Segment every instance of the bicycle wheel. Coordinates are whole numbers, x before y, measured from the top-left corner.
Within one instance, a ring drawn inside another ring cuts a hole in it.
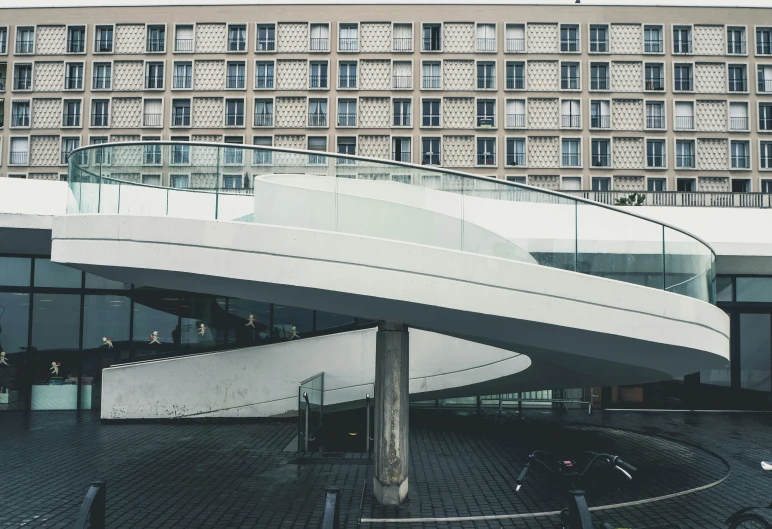
[[[746,513],[732,523],[729,529],[772,529],[772,527],[765,519],[758,515],[751,513]]]

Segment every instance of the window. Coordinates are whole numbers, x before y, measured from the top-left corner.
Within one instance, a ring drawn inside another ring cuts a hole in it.
[[[146,51],[151,52],[165,52],[165,25],[147,25],[147,34]]]
[[[314,151],[327,152],[327,138],[322,136],[323,137],[308,137],[308,150]],[[327,156],[323,154],[318,155],[308,155],[308,164],[325,164],[327,160]]]
[[[772,28],[768,27],[761,27],[756,29],[756,55],[772,55]]]
[[[727,27],[727,53],[729,54],[746,55],[746,37],[745,28],[741,27]]]
[[[411,138],[392,138],[392,160],[404,162],[412,162],[411,149]]]
[[[339,51],[344,52],[353,52],[358,51],[358,26],[355,24],[341,24],[339,30]]]
[[[95,26],[95,46],[94,51],[97,53],[111,53],[113,50],[113,26]]]
[[[509,128],[525,128],[526,121],[525,108],[525,99],[517,99],[515,100],[507,100],[506,105],[506,126]]]
[[[185,145],[176,143],[171,146],[171,156],[170,163],[173,165],[190,165],[190,145]],[[178,142],[183,141],[187,141],[187,137],[172,137],[171,139]]]
[[[247,30],[246,25],[241,24],[239,25],[228,25],[228,52],[245,52],[247,43]]]
[[[190,127],[191,105],[190,99],[174,99],[172,102],[172,126],[181,127]]]
[[[162,161],[162,146],[159,144],[145,144],[143,147],[143,165],[161,165]],[[157,137],[143,137],[142,141],[157,142],[161,139]]]
[[[231,89],[245,89],[245,62],[229,62],[227,65],[227,69],[226,88]]]
[[[695,149],[693,140],[676,140],[676,168],[695,168],[695,159],[694,155]]]
[[[506,27],[506,36],[505,51],[508,53],[525,53],[525,24],[508,24]]]
[[[394,33],[393,40],[393,51],[398,52],[412,52],[413,46],[413,31],[412,24],[402,24],[394,24],[393,33]]]
[[[576,90],[580,89],[579,67],[579,63],[570,63],[561,63],[561,89],[566,90]]]
[[[441,51],[441,24],[423,24],[422,33],[422,51]]]
[[[495,89],[495,62],[477,62],[477,89]]]
[[[411,126],[411,101],[407,100],[393,99],[393,126],[402,127],[407,127]]]
[[[310,88],[323,89],[329,88],[328,79],[328,65],[327,61],[310,62]]]
[[[94,163],[97,165],[111,165],[112,151],[110,147],[101,147],[90,151],[94,153]],[[104,136],[105,137],[91,137],[90,142],[91,145],[99,145],[108,143],[109,141],[108,137]]]
[[[658,101],[646,101],[646,128],[655,129],[661,129],[665,128],[665,111],[664,102]]]
[[[476,106],[477,106],[476,127],[492,128],[495,127],[495,100],[478,100]]]
[[[64,137],[61,139],[60,160],[60,164],[65,165],[68,163],[69,157],[72,152],[80,147],[80,137]]]
[[[328,126],[327,115],[328,115],[327,106],[327,101],[323,99],[309,99],[309,126],[320,127],[324,127]]]
[[[272,146],[272,138],[264,136],[257,136],[253,138],[253,145],[258,146],[258,148],[253,151],[253,165],[266,165],[272,163],[272,151],[266,149],[262,149],[259,147],[268,147]]]
[[[324,52],[329,51],[329,24],[310,24],[310,32],[309,51],[314,52]]]
[[[731,141],[731,169],[750,169],[750,158],[749,154],[750,148],[748,141]]]
[[[692,84],[692,64],[676,64],[674,67],[674,91],[690,91],[693,89]]]
[[[737,179],[733,178],[731,181],[731,191],[734,193],[747,193],[751,192],[751,179]]]
[[[673,53],[692,53],[691,28],[686,26],[673,26]]]
[[[30,127],[30,101],[12,101],[11,123],[10,127]]]
[[[649,178],[647,182],[647,191],[652,192],[666,192],[666,179],[662,178]]]
[[[337,151],[339,154],[356,155],[356,137],[343,137],[337,139]],[[354,163],[355,160],[343,158],[338,158],[336,163],[341,164]]]
[[[590,52],[597,53],[606,53],[609,51],[608,34],[608,25],[590,25]]]
[[[575,25],[561,25],[560,30],[560,48],[561,52],[579,52],[579,26]]]
[[[240,99],[226,99],[226,126],[244,127],[244,101]]]
[[[510,90],[515,89],[521,90],[525,88],[525,63],[521,62],[508,62],[506,65],[506,88]]]
[[[524,176],[513,176],[510,175],[506,176],[506,181],[518,184],[526,184],[526,177]]]
[[[591,63],[590,69],[591,77],[591,90],[608,90],[610,85],[609,80],[609,67],[608,63]]]
[[[16,34],[16,45],[15,54],[31,54],[34,50],[34,27],[17,27]]]
[[[761,168],[766,169],[772,169],[772,142],[761,142],[760,147],[760,158]],[[765,181],[767,184],[767,188],[764,192],[772,192],[772,181]]]
[[[29,156],[29,138],[10,138],[9,165],[27,165]]]
[[[356,100],[352,99],[342,99],[338,101],[338,118],[337,125],[340,127],[352,127],[356,126]]]
[[[408,61],[393,61],[393,78],[392,89],[412,89],[412,63]]]
[[[422,118],[421,127],[440,127],[440,100],[437,99],[422,100]]]
[[[495,147],[496,143],[496,138],[477,138],[477,165],[488,166],[496,166],[496,151]]]
[[[109,100],[92,100],[91,119],[91,126],[96,127],[105,127],[109,126]]]
[[[747,73],[747,69],[746,65],[728,65],[729,92],[748,92]]]
[[[188,62],[175,62],[174,66],[173,81],[173,89],[192,89],[192,63]]]
[[[170,175],[170,179],[171,187],[179,189],[185,189],[189,188],[189,175],[172,174],[174,175]]]
[[[677,101],[675,104],[675,113],[674,124],[676,130],[690,130],[694,129],[694,103],[690,101]]]
[[[147,63],[146,70],[146,78],[145,89],[163,89],[164,69],[164,63]]]
[[[591,181],[592,191],[601,192],[606,192],[610,191],[611,187],[611,179],[608,177],[593,177]]]
[[[562,139],[562,166],[573,167],[581,167],[581,140],[577,139]]]
[[[525,154],[525,139],[521,138],[506,138],[506,166],[516,166],[523,167],[526,165]]]
[[[272,62],[257,62],[255,69],[255,89],[274,89],[274,63]]]
[[[582,189],[582,177],[562,177],[560,189],[564,191],[578,191]]]
[[[7,46],[8,28],[3,26],[0,30],[0,54],[4,55],[7,54]]]
[[[63,100],[63,127],[81,127],[81,100]]]
[[[666,168],[665,140],[647,140],[647,167],[658,168]]]
[[[759,131],[772,131],[772,103],[759,103]]]
[[[664,70],[664,65],[659,63],[647,63],[645,67],[645,89],[648,91],[664,91],[665,87]]]
[[[749,119],[748,104],[744,102],[729,102],[729,120],[730,130],[747,131],[749,128]]]
[[[67,53],[85,53],[85,46],[86,30],[85,26],[69,26],[67,32],[68,32],[67,41]]]
[[[112,63],[93,63],[93,70],[92,89],[97,90],[107,90],[111,89],[111,81]]]
[[[602,100],[593,100],[590,104],[591,115],[590,118],[590,128],[600,128],[605,129],[610,128],[610,102]]]
[[[441,84],[440,69],[441,62],[424,62],[422,65],[422,89],[439,89]]]
[[[0,92],[5,92],[6,88],[6,65],[4,64],[0,66]]]
[[[269,99],[255,99],[254,116],[254,127],[273,127],[273,100]]]
[[[440,157],[440,138],[422,138],[422,165],[440,165],[441,158]]]
[[[14,90],[32,90],[32,64],[14,64]]]
[[[242,175],[236,174],[223,174],[223,188],[228,189],[243,189],[243,179]],[[235,152],[241,153],[243,155],[243,149],[231,149]],[[235,165],[241,165],[240,163]]]
[[[764,93],[768,93],[772,92],[772,65],[760,64],[757,66],[758,88],[758,92]]]
[[[580,100],[563,100],[561,103],[561,128],[581,128]]]
[[[648,26],[644,26],[644,49],[645,53],[651,53],[658,54],[664,52],[662,26]]]
[[[163,123],[162,116],[162,107],[163,99],[145,99],[143,105],[143,127],[161,127]]]
[[[228,147],[223,149],[224,159],[224,165],[243,165],[243,156],[244,150],[240,147],[236,148]],[[233,144],[243,144],[243,138],[239,136],[224,136],[224,143]]]
[[[175,52],[190,53],[194,51],[194,27],[191,25],[181,25],[175,27]]]
[[[339,65],[339,88],[357,88],[357,62],[341,62]]]
[[[275,24],[257,24],[256,51],[261,52],[269,52],[275,50]]]
[[[66,63],[65,78],[65,90],[83,90],[83,72],[84,70],[83,63]]]
[[[478,23],[476,29],[476,47],[478,52],[496,52],[496,28],[495,24],[487,23]]]

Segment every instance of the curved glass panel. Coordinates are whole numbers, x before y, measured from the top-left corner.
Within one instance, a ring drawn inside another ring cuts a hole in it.
[[[707,244],[686,232],[616,208],[546,190],[434,167],[358,157],[354,155],[240,145],[153,141],[95,145],[79,149],[70,156],[68,213],[143,215],[268,224],[347,233],[438,247],[563,269],[669,291],[710,302],[715,300],[715,255]],[[439,162],[428,158],[426,164]]]

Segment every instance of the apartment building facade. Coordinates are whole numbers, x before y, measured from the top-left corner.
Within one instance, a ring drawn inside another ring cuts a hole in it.
[[[451,168],[557,190],[772,192],[772,9],[590,6],[568,3],[564,6],[508,5],[313,5],[114,7],[38,9],[3,9],[0,24],[0,176],[57,179],[65,177],[68,152],[85,144],[142,140],[176,140],[241,143],[345,153]],[[249,186],[250,175],[266,171],[259,158],[230,161],[244,178],[222,182],[222,186]],[[142,179],[151,184],[164,177],[152,173],[160,158],[159,151],[144,149]],[[188,152],[179,150],[180,172],[191,162]]]

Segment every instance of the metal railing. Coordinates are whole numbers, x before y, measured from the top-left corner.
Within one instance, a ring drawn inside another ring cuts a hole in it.
[[[761,158],[760,159],[760,167],[765,169],[772,168],[772,156],[766,156],[762,154]]]
[[[674,121],[675,119],[675,128],[681,130],[689,130],[694,129],[694,116],[675,116]]]
[[[256,88],[270,89],[274,88],[274,75],[264,75],[262,76],[256,76],[256,82],[255,84]]]
[[[79,127],[81,124],[81,117],[80,113],[65,113],[63,116],[63,126],[68,127]]]
[[[173,88],[178,89],[192,89],[192,75],[173,75]]]
[[[479,52],[492,52],[496,51],[496,38],[476,38],[477,50]]]
[[[190,113],[189,108],[186,112],[182,113],[174,113],[172,116],[172,126],[189,127],[190,125]]]
[[[733,168],[746,169],[750,168],[750,156],[737,156],[733,155],[731,158],[731,167]]]
[[[339,38],[339,51],[358,51],[358,38]]]
[[[506,38],[505,43],[505,51],[511,53],[521,53],[525,52],[525,38]]]
[[[310,75],[310,88],[328,88],[328,79],[327,75]]]
[[[337,118],[337,126],[349,126],[351,127],[356,126],[356,113],[338,113]]]
[[[666,157],[663,153],[663,155],[647,155],[646,160],[647,167],[658,168],[662,168],[666,167]]]
[[[591,154],[591,167],[610,167],[610,154]]]
[[[563,153],[562,156],[562,166],[577,167],[581,165],[581,158],[579,154],[575,154]]]
[[[491,75],[492,76],[477,76],[477,89],[495,89],[495,76]]]
[[[149,52],[161,52],[165,51],[165,37],[160,38],[147,38],[146,51]]]
[[[329,51],[329,38],[315,38],[311,37],[309,43],[309,51]]]
[[[349,75],[347,76],[339,76],[339,88],[356,88],[357,84],[357,75]]]
[[[422,75],[422,88],[429,89],[440,89],[440,84],[441,76],[432,76]]]
[[[422,114],[422,126],[427,127],[438,127],[439,125],[440,118],[439,114]]]
[[[440,165],[440,153],[422,153],[422,165]]]
[[[422,51],[440,51],[442,47],[442,39],[438,38],[424,37],[422,40]]]
[[[67,76],[65,79],[65,89],[78,90],[83,88],[83,76]]]
[[[581,127],[581,116],[569,114],[570,115],[561,115],[561,126],[568,128],[577,128]]]
[[[596,90],[608,90],[610,85],[609,77],[605,76],[606,77],[591,77],[591,89]]]
[[[730,130],[748,130],[749,125],[749,121],[747,117],[730,117]],[[772,120],[769,125],[772,126]]]
[[[244,126],[244,113],[232,113],[230,114],[226,114],[226,126]]]
[[[146,76],[145,81],[145,89],[163,89],[163,76],[155,75],[150,76]]]
[[[108,39],[103,38],[99,39],[99,38],[95,40],[95,46],[94,51],[98,53],[113,52],[113,42],[112,38]]]
[[[692,53],[692,40],[680,40],[674,39],[673,44],[673,53]]]
[[[560,52],[579,52],[579,39],[561,39],[560,46]]]
[[[665,86],[664,77],[657,78],[647,77],[645,81],[645,89],[649,91],[661,91],[665,90]]]
[[[327,118],[327,114],[309,114],[309,126],[318,127],[326,127],[328,122]]]
[[[772,208],[772,194],[766,193],[701,192],[663,191],[650,191],[640,190],[636,194],[643,197],[643,206],[697,207],[733,207],[756,208]],[[562,191],[562,193],[609,205],[615,205],[619,199],[626,198],[630,195],[631,191],[600,191],[579,190],[575,191]]]
[[[412,51],[413,43],[413,39],[410,37],[394,37],[393,40],[393,51],[398,52],[408,52]]]
[[[76,38],[74,39],[68,39],[67,44],[67,49],[68,53],[85,53],[85,38]]]
[[[768,131],[772,130],[772,117],[767,118],[763,117],[759,117],[759,130]],[[732,119],[746,119],[746,129],[747,127],[747,118],[729,118]]]
[[[506,119],[506,126],[514,128],[524,128],[526,125],[526,114],[507,114]]]
[[[772,55],[772,42],[766,41],[758,41],[756,48],[756,53],[760,55]]]
[[[646,128],[650,128],[655,129],[665,128],[665,121],[664,116],[655,116],[648,115],[646,118]]]
[[[507,76],[506,81],[506,88],[511,90],[514,89],[521,90],[525,88],[525,76]]]
[[[94,76],[92,83],[92,89],[111,89],[111,76]]]
[[[29,54],[33,53],[34,45],[34,41],[30,40],[21,40],[16,42],[15,53],[20,54]]]
[[[496,165],[495,154],[491,153],[477,153],[477,165],[486,166],[492,166]]]
[[[736,42],[738,41],[728,41],[727,54],[746,54],[746,42],[744,41]]]
[[[158,113],[143,113],[143,127],[160,127],[162,124],[162,114]]]
[[[100,127],[104,127],[108,126],[109,122],[109,113],[92,113],[91,118],[91,126]]]
[[[407,127],[411,126],[411,116],[408,114],[395,114],[393,121],[393,126]]]
[[[11,127],[30,127],[30,115],[28,111],[23,113],[13,113],[11,119]]]
[[[729,92],[744,92],[748,91],[748,84],[746,79],[729,79]]]
[[[590,127],[594,128],[610,128],[610,115],[595,115],[591,117]]]
[[[676,168],[695,168],[695,157],[692,155],[680,154],[676,154]]]
[[[410,75],[405,76],[401,75],[394,75],[393,80],[392,87],[395,89],[412,89],[412,76]]]
[[[506,166],[525,166],[525,153],[508,153],[506,157]]]
[[[246,38],[229,38],[228,43],[228,51],[246,51]]]
[[[495,126],[495,116],[486,114],[476,115],[476,127],[482,127],[491,128]]]
[[[674,91],[689,91],[693,90],[693,78],[674,78]]]
[[[6,79],[5,72],[2,72],[2,74],[0,74],[0,92],[5,92],[6,88]]]
[[[175,38],[175,51],[180,52],[193,52],[194,48],[194,39],[185,39]]]
[[[590,51],[593,52],[604,53],[609,51],[609,44],[608,40],[590,40]]]
[[[14,82],[14,90],[30,90],[32,85],[32,79],[31,74],[29,77],[25,76],[21,77],[15,77]]]
[[[566,90],[575,90],[579,89],[579,85],[580,81],[578,76],[570,76],[568,77],[561,77],[561,89]]]
[[[239,88],[243,89],[245,86],[245,76],[241,75],[228,75],[226,82],[226,88]]]
[[[644,44],[644,49],[645,53],[664,53],[663,39],[645,39]]]
[[[391,159],[395,161],[408,162],[412,161],[411,151],[403,151],[397,152],[393,150]]]
[[[29,160],[29,152],[12,151],[8,154],[10,158],[9,163],[13,165],[27,165]]]
[[[273,113],[254,113],[254,126],[259,127],[269,127],[273,126]]]
[[[106,481],[93,481],[89,488],[78,512],[73,529],[105,529],[106,517]]]
[[[275,39],[258,39],[256,42],[256,47],[257,51],[275,51]]]
[[[1,39],[0,42],[0,54],[4,54],[3,55],[7,53],[7,42],[6,37],[7,39],[7,33],[5,33],[5,38]]]
[[[758,91],[761,92],[767,93],[768,92],[772,92],[772,79],[759,79],[758,84]]]

